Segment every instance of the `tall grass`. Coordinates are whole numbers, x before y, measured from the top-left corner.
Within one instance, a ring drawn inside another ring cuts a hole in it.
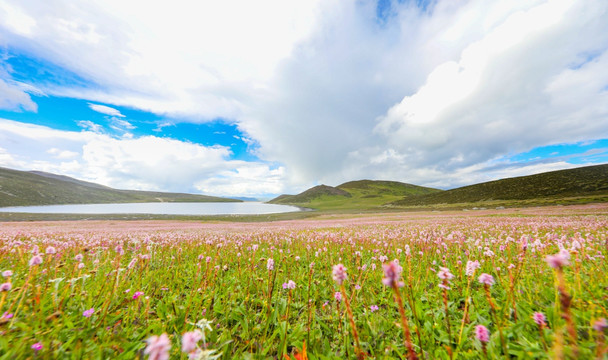
[[[3,273],[0,302],[0,358],[101,358],[130,359],[144,357],[247,359],[285,358],[296,359],[392,358],[457,359],[510,358],[533,359],[560,358],[593,358],[606,355],[605,334],[607,272],[608,221],[605,215],[591,216],[513,217],[436,217],[370,222],[364,225],[336,220],[321,227],[295,221],[271,225],[234,225],[180,229],[179,224],[151,229],[138,228],[127,223],[112,227],[73,227],[69,224],[38,230],[36,225],[0,228],[0,269]],[[348,268],[348,281],[335,281],[335,264]],[[570,258],[558,267],[551,261],[557,253]],[[399,275],[387,281],[390,266]],[[483,281],[476,274],[491,276]]]

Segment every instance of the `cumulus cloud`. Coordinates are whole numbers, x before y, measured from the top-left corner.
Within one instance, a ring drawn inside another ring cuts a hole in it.
[[[168,3],[97,1],[75,4],[66,0],[52,0],[37,5],[14,1],[0,8],[0,40],[3,44],[33,53],[94,83],[95,87],[45,85],[43,92],[119,106],[123,105],[168,116],[174,121],[197,122],[220,118],[235,122],[251,143],[256,156],[282,166],[270,167],[265,163],[231,163],[225,156],[217,159],[226,166],[213,180],[195,182],[197,188],[231,191],[220,183],[225,178],[262,191],[281,188],[275,182],[279,178],[291,193],[321,182],[333,184],[360,178],[392,179],[420,184],[450,187],[504,175],[571,166],[562,160],[525,165],[508,161],[509,156],[547,145],[608,138],[608,51],[608,2],[588,0],[502,0],[434,1],[424,10],[409,2],[392,2],[384,17],[379,20],[375,1],[299,1],[287,3],[279,0],[256,2],[233,0],[199,5],[195,10],[187,0]],[[101,112],[123,122],[109,123],[128,132],[130,124],[113,107],[105,106]],[[251,180],[253,175],[269,177],[260,187]],[[128,145],[128,139],[119,139],[118,148]],[[145,141],[139,138],[130,139],[141,146]],[[80,125],[94,129],[94,124],[84,122]]]
[[[404,98],[381,117],[374,131],[387,140],[387,144],[394,156],[385,163],[397,163],[402,169],[409,170],[425,167],[436,170],[443,178],[442,185],[453,186],[463,181],[445,181],[445,175],[464,172],[506,155],[527,151],[538,146],[604,138],[608,136],[607,109],[608,92],[602,89],[608,82],[607,25],[597,17],[606,12],[606,6],[591,2],[553,1],[512,13],[479,40],[472,43],[463,50],[458,60],[443,63],[435,68],[416,92]],[[532,167],[513,164],[518,170],[512,174],[520,174],[531,171]],[[557,162],[550,166],[546,164],[537,168],[550,169],[565,165]],[[501,176],[501,172],[492,172],[492,176]],[[464,178],[472,180],[470,175]]]
[[[245,194],[254,196],[283,191],[281,170],[274,169],[261,162],[249,162],[230,160],[230,149],[220,146],[205,146],[177,140],[151,136],[118,138],[89,131],[76,132],[55,130],[47,127],[0,119],[0,143],[4,144],[0,151],[0,165],[25,170],[37,170],[63,174],[117,188],[147,190],[204,192],[211,195],[234,195]],[[253,176],[258,180],[250,180]]]

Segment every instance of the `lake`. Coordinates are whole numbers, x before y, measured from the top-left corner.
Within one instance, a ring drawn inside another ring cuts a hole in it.
[[[179,203],[160,202],[156,203],[132,203],[110,204],[80,204],[58,205],[32,206],[6,207],[0,207],[0,212],[29,213],[60,214],[149,214],[172,215],[243,215],[266,214],[281,213],[301,211],[298,207],[283,205],[269,204],[258,202],[237,202],[231,203],[227,202],[217,203],[212,202],[200,203]]]

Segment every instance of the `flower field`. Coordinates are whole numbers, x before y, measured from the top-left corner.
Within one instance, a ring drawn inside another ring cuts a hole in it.
[[[44,359],[69,358],[114,359],[449,359],[570,359],[607,358],[606,332],[608,313],[608,219],[605,206],[568,212],[560,209],[523,213],[399,214],[253,224],[174,222],[125,222],[9,223],[0,225],[0,359]]]

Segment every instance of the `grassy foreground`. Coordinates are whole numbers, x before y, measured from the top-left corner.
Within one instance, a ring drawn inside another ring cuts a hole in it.
[[[169,358],[273,359],[331,359],[362,358],[379,359],[598,358],[606,357],[607,286],[608,219],[606,204],[589,207],[526,210],[524,216],[494,212],[438,214],[426,213],[323,217],[317,219],[250,224],[183,222],[89,222],[5,223],[0,229],[0,269],[3,275],[0,296],[0,359],[90,358],[97,359]]]

